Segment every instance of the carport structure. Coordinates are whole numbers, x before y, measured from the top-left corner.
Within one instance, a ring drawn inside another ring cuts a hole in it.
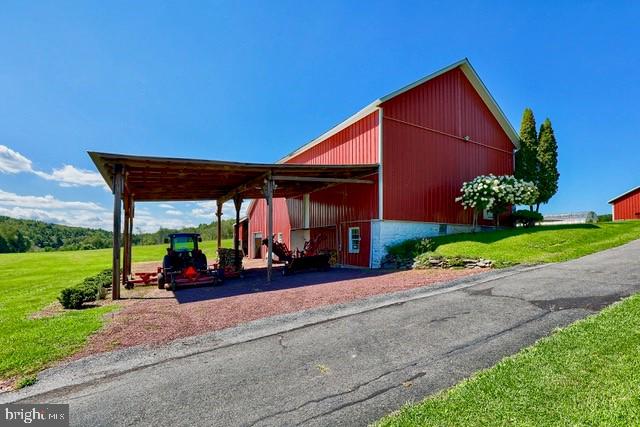
[[[373,180],[366,178],[378,172],[378,164],[334,165],[243,163],[211,160],[138,156],[108,153],[88,152],[91,158],[114,195],[113,228],[113,263],[112,296],[114,300],[120,298],[120,283],[125,281],[132,268],[132,236],[136,202],[216,201],[217,233],[217,245],[221,248],[221,228],[222,206],[226,201],[234,200],[236,219],[234,238],[234,248],[238,254],[239,243],[238,228],[242,200],[265,198],[268,207],[267,224],[268,243],[267,266],[267,279],[271,280],[272,266],[273,212],[273,197],[289,198],[317,191],[333,185],[346,183],[373,184]],[[121,270],[120,253],[121,245],[124,249]],[[236,264],[240,265],[241,259],[236,254]],[[124,209],[124,228],[122,224],[122,213]]]

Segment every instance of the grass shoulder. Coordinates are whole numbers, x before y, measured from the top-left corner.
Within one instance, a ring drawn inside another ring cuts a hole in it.
[[[600,313],[577,322],[526,349],[448,390],[415,404],[410,404],[377,422],[378,427],[420,426],[521,425],[551,426],[560,425],[640,425],[640,321],[640,295],[636,295],[605,309]]]
[[[403,256],[414,258],[422,253],[429,251],[436,255],[447,257],[477,258],[490,259],[497,268],[517,264],[532,264],[565,261],[621,245],[640,238],[640,221],[628,221],[591,224],[577,224],[508,229],[486,232],[455,234],[431,238],[429,247],[420,239],[407,241],[389,248],[390,252]]]

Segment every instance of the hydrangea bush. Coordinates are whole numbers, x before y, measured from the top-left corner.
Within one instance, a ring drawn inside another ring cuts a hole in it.
[[[536,187],[533,183],[518,179],[511,175],[497,176],[492,174],[478,176],[471,181],[463,183],[461,190],[462,195],[455,199],[466,209],[470,208],[474,210],[473,222],[474,230],[477,223],[477,219],[478,213],[487,210],[491,211],[496,219],[496,222],[499,226],[499,215],[505,212],[509,206],[518,205],[526,205],[533,204],[538,196],[538,191]]]

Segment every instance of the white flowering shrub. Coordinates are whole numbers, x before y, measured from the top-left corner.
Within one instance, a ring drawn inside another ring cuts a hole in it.
[[[494,213],[494,217],[498,220],[500,214],[504,212],[508,206],[515,205],[526,205],[533,204],[538,196],[538,191],[536,187],[533,183],[517,179],[513,176],[496,176],[491,174],[489,175],[481,175],[468,182],[464,182],[461,191],[462,195],[455,199],[466,209],[470,208],[474,210],[474,227],[475,227],[478,213],[484,210],[488,210]]]

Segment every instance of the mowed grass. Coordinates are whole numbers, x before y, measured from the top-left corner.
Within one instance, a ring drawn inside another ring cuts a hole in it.
[[[625,221],[627,222],[546,226],[541,226],[529,229],[522,228],[497,231],[459,234],[433,238],[437,246],[434,252],[446,256],[457,256],[489,259],[496,262],[498,266],[522,263],[527,264],[565,261],[617,246],[640,238],[640,221]]]
[[[55,302],[61,289],[111,266],[111,249],[87,251],[26,253],[20,254],[0,254],[0,269],[2,276],[0,283],[0,379],[31,374],[53,361],[69,355],[81,347],[85,343],[88,336],[102,326],[105,313],[117,309],[115,305],[79,310],[69,310],[50,317],[34,318],[30,316]],[[161,260],[165,252],[166,245],[138,246],[133,248],[133,262]],[[214,260],[216,242],[208,241],[201,244],[210,261]],[[223,241],[223,246],[232,247],[231,239]]]
[[[380,421],[378,427],[407,426],[486,426],[517,425],[529,426],[592,425],[621,426],[640,425],[640,295],[636,295],[606,309],[599,314],[580,321],[542,340],[530,347],[450,389],[420,403],[406,406]]]

